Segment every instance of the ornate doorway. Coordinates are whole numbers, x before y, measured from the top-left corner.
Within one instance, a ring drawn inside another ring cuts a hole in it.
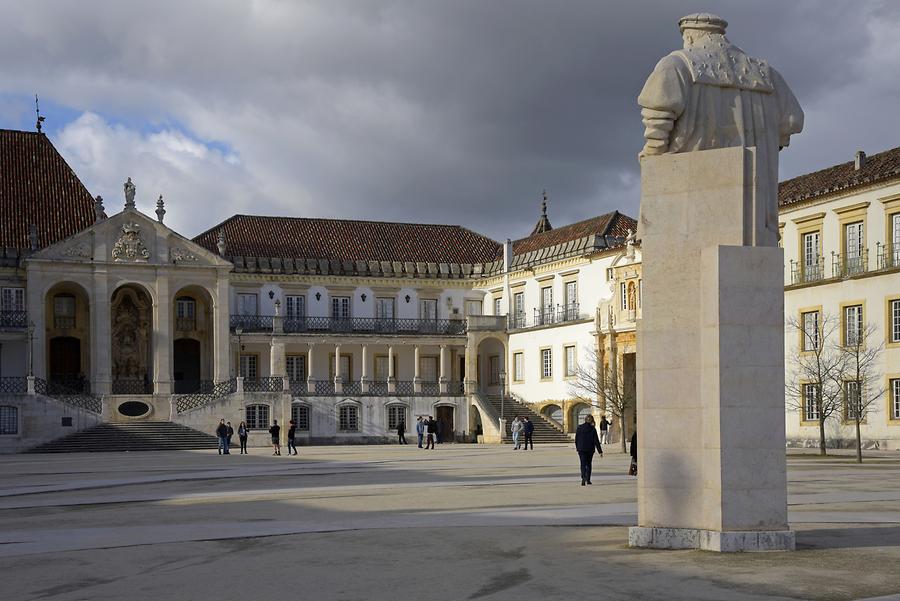
[[[174,393],[179,394],[196,392],[201,390],[201,345],[199,340],[187,338],[182,338],[174,341]]]
[[[152,366],[151,343],[152,328],[151,301],[145,290],[136,286],[127,285],[117,289],[112,298],[111,313],[112,380],[112,394],[149,394],[151,390],[151,370]]]

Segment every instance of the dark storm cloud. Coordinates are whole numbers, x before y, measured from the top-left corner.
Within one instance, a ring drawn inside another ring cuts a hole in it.
[[[783,73],[808,113],[807,129],[782,156],[782,175],[791,176],[849,159],[858,146],[872,152],[898,145],[897,93],[898,49],[892,33],[900,23],[900,5],[877,2],[594,2],[481,1],[459,2],[409,1],[290,3],[286,2],[94,3],[8,3],[0,33],[0,60],[7,78],[0,91],[16,93],[41,89],[57,103],[107,117],[84,120],[60,134],[77,168],[96,192],[115,194],[126,171],[139,180],[141,172],[170,197],[187,199],[202,207],[174,219],[190,235],[236,212],[286,214],[461,223],[497,238],[525,235],[536,219],[541,189],[551,192],[551,221],[559,225],[614,209],[636,214],[641,125],[635,98],[656,60],[681,44],[676,19],[696,10],[714,11],[730,21],[729,38],[750,53],[767,59]],[[221,142],[211,150],[195,144],[206,140]],[[185,128],[189,140],[168,133]],[[146,129],[168,135],[147,138]]]

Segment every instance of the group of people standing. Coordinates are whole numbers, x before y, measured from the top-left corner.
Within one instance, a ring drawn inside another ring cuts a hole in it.
[[[435,420],[433,416],[417,416],[416,430],[418,442],[418,448],[435,449],[435,443],[439,444],[443,443],[443,425],[439,420]],[[405,444],[405,440],[401,432],[401,442]],[[426,443],[423,448],[423,441]]]
[[[230,449],[235,431],[230,422],[222,418],[215,431],[218,442],[218,452],[221,456],[230,454]],[[273,424],[268,430],[270,434],[275,456],[281,456],[280,434],[281,428],[278,424],[277,420],[273,420]],[[243,420],[239,425],[237,432],[240,444],[240,454],[248,454],[247,446],[249,434],[249,430]],[[295,442],[296,430],[296,424],[294,420],[290,420],[287,436],[288,455],[298,455]]]
[[[510,425],[511,432],[514,445],[514,450],[528,450],[530,444],[533,451],[533,441],[534,423],[526,416],[521,419],[517,415]],[[520,446],[520,439],[524,437],[524,446]]]

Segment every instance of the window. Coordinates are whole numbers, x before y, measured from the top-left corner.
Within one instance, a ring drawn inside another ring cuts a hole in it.
[[[437,299],[420,299],[420,319],[433,321],[437,319]]]
[[[805,384],[803,388],[804,406],[804,421],[819,421],[818,393],[819,389],[817,384]]]
[[[389,370],[388,357],[384,355],[375,356],[374,373],[375,381],[380,382],[387,382],[390,374]],[[396,357],[393,358],[396,365]]]
[[[860,420],[865,418],[861,415],[860,396],[860,385],[859,381],[847,381],[844,383],[845,419],[856,421],[858,414]]]
[[[629,308],[628,299],[627,286],[625,282],[621,282],[620,285],[620,302],[622,311],[627,311]]]
[[[359,431],[359,409],[357,405],[345,404],[340,406],[339,407],[339,430],[342,432],[355,432]]]
[[[349,382],[352,378],[352,356],[347,353],[341,353],[340,358],[341,382]],[[331,380],[333,381],[335,377],[335,355],[331,353],[329,363],[329,375]]]
[[[606,280],[608,281],[612,281],[614,276],[613,268],[609,267],[611,268],[606,268]]]
[[[852,305],[844,308],[844,342],[845,346],[855,346],[862,343],[860,339],[863,328],[863,318],[862,305]]]
[[[542,288],[541,289],[541,324],[553,323],[553,290],[552,286],[547,286]]]
[[[351,317],[350,302],[350,297],[331,297],[331,317],[334,319],[348,319]]]
[[[405,424],[407,421],[407,407],[404,405],[397,404],[387,405],[387,430],[396,430],[399,426],[401,419]]]
[[[258,315],[258,295],[255,293],[237,293],[237,314],[244,316],[254,316]]]
[[[18,408],[13,406],[0,406],[0,435],[13,435],[18,434]]]
[[[570,307],[578,303],[577,292],[577,281],[570,281],[565,283],[565,294],[564,303]]]
[[[302,381],[307,379],[307,372],[306,365],[307,359],[306,355],[286,355],[286,375],[291,380],[298,380]]]
[[[820,231],[815,231],[803,234],[803,277],[805,281],[810,281],[817,280],[822,278],[822,267],[820,259]]]
[[[291,418],[295,423],[297,431],[309,431],[310,406],[298,403],[293,403],[291,407]]]
[[[864,251],[863,247],[864,243],[864,225],[862,221],[845,225],[845,247],[846,257],[845,268],[846,272],[852,274],[864,271]]]
[[[890,340],[892,343],[896,342],[900,342],[900,299],[890,301],[890,314],[891,318],[890,323]]]
[[[376,298],[375,309],[375,317],[379,319],[393,320],[394,316],[394,298],[380,297]]]
[[[481,315],[482,311],[482,301],[474,300],[466,300],[466,315]]]
[[[248,429],[267,430],[269,426],[269,405],[257,404],[255,405],[248,405],[245,409],[245,422]]]
[[[438,381],[438,357],[428,356],[420,357],[420,379],[424,382],[434,382]]]
[[[891,397],[892,406],[891,419],[900,420],[900,378],[890,379],[889,393]]]
[[[54,320],[55,328],[60,329],[67,329],[75,327],[76,302],[74,296],[70,294],[59,294],[54,297]]]
[[[306,297],[302,295],[285,295],[285,317],[288,319],[300,319],[306,317]]]
[[[192,331],[196,329],[196,302],[193,298],[187,297],[180,297],[176,299],[176,329],[179,331]]]
[[[552,349],[541,349],[541,375],[542,379],[552,379]]]
[[[803,312],[801,317],[802,323],[802,351],[809,351],[819,349],[819,338],[820,334],[819,319],[819,311]]]
[[[498,316],[502,313],[501,309],[502,301],[502,297],[497,297],[493,299],[494,307],[493,311],[493,315]]]
[[[520,382],[524,380],[524,353],[518,352],[513,355],[514,375],[514,381]]]
[[[239,365],[240,376],[247,380],[252,380],[254,381],[258,379],[258,355],[254,354],[240,354]]]
[[[25,289],[21,287],[4,287],[2,290],[2,302],[0,302],[0,309],[4,312],[19,312],[25,310],[25,302],[24,297]]]
[[[900,266],[900,213],[896,213],[890,216],[890,226],[891,230],[890,235],[891,244],[889,258],[889,265],[895,267]]]
[[[564,347],[564,353],[565,362],[564,369],[565,377],[574,377],[576,369],[576,349],[575,345],[569,345]]]
[[[524,292],[518,292],[513,295],[514,317],[515,320],[514,327],[525,327],[525,315]]]
[[[489,357],[489,367],[490,371],[489,376],[489,385],[498,385],[500,382],[500,357],[496,355]]]

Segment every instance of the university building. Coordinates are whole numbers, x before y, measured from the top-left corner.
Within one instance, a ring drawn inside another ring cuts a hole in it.
[[[586,412],[602,413],[602,399],[574,400],[570,385],[577,362],[594,353],[603,363],[613,362],[633,388],[634,324],[639,314],[639,252],[633,241],[634,219],[615,212],[554,229],[544,209],[531,235],[500,243],[460,226],[237,215],[189,240],[165,224],[166,207],[161,196],[152,215],[137,210],[135,184],[126,181],[123,202],[92,197],[43,133],[0,130],[0,445],[0,452],[22,451],[98,424],[176,423],[210,433],[220,418],[250,426],[253,443],[267,443],[269,424],[295,419],[301,439],[308,443],[354,443],[390,441],[401,419],[411,431],[417,415],[434,415],[448,439],[500,441],[502,422],[530,409],[547,429],[564,441]],[[616,309],[619,294],[628,308]]]

